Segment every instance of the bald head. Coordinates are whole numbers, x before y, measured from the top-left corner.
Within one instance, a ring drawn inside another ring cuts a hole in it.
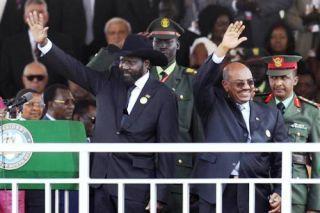
[[[223,70],[223,79],[226,80],[233,80],[242,79],[242,77],[246,77],[246,78],[250,76],[250,78],[252,78],[252,74],[249,68],[245,65],[239,62],[233,62],[226,65]]]
[[[232,99],[237,103],[242,104],[248,102],[252,98],[254,90],[254,84],[252,74],[248,67],[241,63],[237,62],[233,62],[225,66],[223,70],[223,79],[222,84],[225,90]]]
[[[32,89],[38,92],[38,93],[42,93],[43,92],[46,85],[47,85],[48,79],[48,75],[46,67],[42,64],[38,62],[33,62],[26,65],[23,72],[22,81],[25,89]]]

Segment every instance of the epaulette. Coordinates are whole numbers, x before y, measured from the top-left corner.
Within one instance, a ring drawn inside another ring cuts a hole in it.
[[[320,108],[320,104],[317,103],[305,98],[301,96],[298,96],[298,98],[302,101],[307,103],[319,109]]]
[[[191,75],[196,75],[197,74],[197,70],[190,68],[186,68],[185,73]]]

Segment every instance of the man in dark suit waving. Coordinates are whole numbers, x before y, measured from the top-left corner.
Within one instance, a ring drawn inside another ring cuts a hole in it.
[[[29,15],[28,22],[31,31],[34,36],[43,55],[43,59],[49,67],[55,67],[57,72],[86,89],[96,96],[97,106],[97,113],[95,129],[92,142],[146,142],[150,143],[163,142],[173,142],[177,140],[178,131],[177,104],[175,96],[171,90],[150,76],[149,72],[150,64],[162,66],[168,62],[162,53],[152,50],[152,46],[144,36],[132,35],[127,37],[121,52],[119,67],[113,67],[108,78],[102,73],[89,69],[54,45],[47,37],[47,30],[42,23],[43,17],[35,12]],[[104,154],[94,154],[92,170],[92,177],[97,178],[166,178],[173,177],[174,169],[174,155],[170,154],[136,153],[112,153]],[[149,185],[127,185],[125,192],[126,203],[125,212],[144,212],[148,203]],[[94,212],[116,212],[117,202],[117,187],[109,185],[95,188]],[[166,201],[166,186],[158,186],[158,208],[161,208]]]
[[[206,141],[211,143],[228,142],[238,143],[245,142],[253,143],[264,142],[278,142],[289,141],[281,113],[276,109],[251,101],[254,91],[254,82],[250,70],[243,64],[236,62],[226,65],[223,70],[222,89],[217,85],[219,77],[219,64],[230,49],[237,47],[240,43],[246,40],[246,37],[238,38],[244,29],[242,22],[236,22],[228,27],[222,42],[218,47],[214,55],[209,57],[205,63],[199,70],[195,80],[194,89],[194,95],[197,107],[204,126]],[[266,178],[270,177],[277,178],[281,178],[281,155],[278,153],[202,153],[198,155],[192,177],[199,178]],[[248,208],[249,198],[247,185],[226,184],[223,189],[223,212],[233,213],[236,212],[245,213],[249,212]],[[256,191],[255,212],[268,212],[271,208],[272,212],[280,212],[281,196],[280,198],[281,190],[280,185],[276,185],[272,190],[269,185],[256,185]],[[200,198],[199,205],[200,213],[208,213],[215,212],[216,196],[215,185],[196,185],[195,189]]]

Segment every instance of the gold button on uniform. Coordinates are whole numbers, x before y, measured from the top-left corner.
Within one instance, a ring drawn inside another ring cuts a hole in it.
[[[178,161],[179,164],[182,164],[183,162],[180,158]]]
[[[299,137],[301,134],[302,133],[298,132],[295,134]]]

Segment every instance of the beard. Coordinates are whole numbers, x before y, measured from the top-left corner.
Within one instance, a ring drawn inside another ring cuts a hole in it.
[[[122,70],[122,77],[125,83],[129,85],[133,85],[141,76],[142,78],[143,72],[143,70],[141,69],[138,71],[126,70]]]

